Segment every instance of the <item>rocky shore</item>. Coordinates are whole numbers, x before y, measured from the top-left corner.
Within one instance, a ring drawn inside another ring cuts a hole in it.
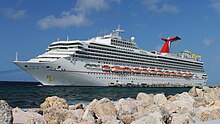
[[[115,102],[113,102],[107,98],[103,98],[99,100],[95,99],[85,106],[81,103],[74,105],[69,106],[65,99],[54,96],[46,98],[44,102],[40,105],[39,109],[28,109],[26,110],[18,108],[12,108],[8,105],[6,101],[0,99],[0,124],[65,124],[185,124],[198,123],[220,119],[220,88],[209,88],[204,86],[201,89],[193,87],[189,92],[184,92],[180,94],[166,96],[163,94],[153,94],[139,93],[135,99],[129,98],[123,98]]]

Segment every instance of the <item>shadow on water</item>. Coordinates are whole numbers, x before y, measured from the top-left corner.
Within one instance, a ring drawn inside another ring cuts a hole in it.
[[[151,88],[130,88],[108,87],[89,87],[59,86],[43,86],[36,82],[12,82],[14,83],[8,82],[0,82],[0,99],[6,100],[12,107],[29,108],[38,108],[41,103],[43,103],[44,99],[50,96],[57,96],[63,98],[67,100],[69,104],[75,104],[81,102],[86,104],[93,100],[94,99],[100,99],[104,97],[106,97],[110,99],[111,100],[116,101],[120,99],[121,98],[136,98],[137,94],[140,92],[157,94],[158,93],[163,93],[167,95],[173,95],[177,93],[179,93],[186,92],[190,90],[190,88],[160,88],[162,87],[156,88],[157,87]]]

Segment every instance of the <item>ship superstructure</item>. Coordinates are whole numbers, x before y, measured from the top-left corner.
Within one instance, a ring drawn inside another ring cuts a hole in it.
[[[161,38],[166,42],[160,52],[152,52],[140,49],[137,45],[133,36],[130,40],[123,39],[119,34],[125,31],[118,29],[107,35],[95,37],[85,41],[77,40],[67,40],[65,41],[61,40],[51,43],[48,47],[45,53],[27,61],[14,61],[14,63],[30,74],[44,85],[63,85],[86,86],[103,86],[126,85],[135,85],[168,84],[202,84],[206,83],[207,79],[201,59],[201,56],[192,53],[186,50],[179,53],[170,53],[170,43],[173,41],[182,39],[177,36],[170,38]]]

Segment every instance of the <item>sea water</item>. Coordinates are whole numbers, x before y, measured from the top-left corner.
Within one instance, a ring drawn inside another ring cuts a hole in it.
[[[0,100],[6,100],[9,104],[11,107],[28,108],[39,108],[40,104],[44,102],[45,98],[49,97],[50,96],[57,96],[66,99],[69,105],[73,105],[79,103],[87,104],[93,100],[94,99],[98,99],[98,100],[105,97],[108,98],[113,101],[116,101],[122,98],[136,98],[137,94],[140,92],[157,94],[158,93],[163,93],[167,95],[173,95],[177,93],[179,93],[186,92],[190,90],[190,88],[166,88],[168,87],[163,88],[159,87],[159,88],[130,88],[108,87],[85,87],[63,86],[43,86],[38,83],[32,82],[0,82]]]

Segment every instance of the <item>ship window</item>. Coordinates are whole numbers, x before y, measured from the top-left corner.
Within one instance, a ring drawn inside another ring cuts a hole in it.
[[[24,67],[28,67],[26,64]]]

